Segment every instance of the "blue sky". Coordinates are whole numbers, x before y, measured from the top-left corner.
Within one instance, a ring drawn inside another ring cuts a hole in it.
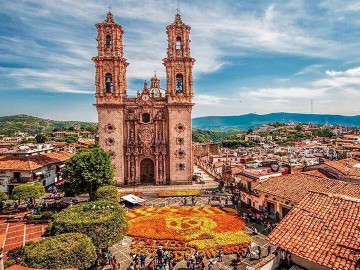
[[[302,1],[226,0],[180,0],[180,8],[183,21],[191,26],[192,56],[197,60],[194,68],[195,104],[193,117],[209,115],[237,115],[249,113],[292,112],[310,113],[312,98],[315,113],[353,115],[360,114],[360,2],[348,0]],[[133,94],[142,87],[143,80],[151,78],[155,69],[161,79],[162,87],[165,87],[163,59],[166,55],[166,39],[165,26],[173,22],[177,6],[177,0],[109,0],[105,1],[91,0],[0,0],[0,115],[9,115],[23,113],[52,119],[94,121],[98,120],[94,106],[94,65],[90,58],[96,55],[96,29],[94,25],[104,19],[110,5],[116,21],[124,28],[125,56],[130,64],[127,71],[129,94]]]

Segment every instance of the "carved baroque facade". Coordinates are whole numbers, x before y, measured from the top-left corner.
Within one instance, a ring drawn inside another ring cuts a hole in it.
[[[123,46],[123,36],[124,32],[121,26],[114,21],[113,15],[109,12],[106,19],[96,25],[98,32],[98,54],[94,59],[96,70],[95,80],[96,92],[96,107],[98,112],[99,138],[100,146],[109,152],[113,159],[117,184],[124,185],[139,183],[166,184],[190,183],[193,172],[191,122],[191,117],[193,93],[193,84],[192,69],[195,61],[190,54],[190,27],[183,23],[179,14],[175,15],[175,22],[166,27],[168,38],[167,56],[163,61],[166,71],[166,90],[160,89],[160,81],[155,75],[151,80],[150,87],[145,81],[142,92],[138,91],[137,97],[129,97],[126,92],[127,88],[126,75],[127,61],[124,57]]]

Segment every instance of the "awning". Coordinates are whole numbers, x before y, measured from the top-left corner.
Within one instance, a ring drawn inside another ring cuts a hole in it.
[[[38,176],[43,175],[43,172],[36,172],[35,175]]]
[[[60,168],[64,168],[65,166],[65,164],[63,164],[58,167]]]
[[[132,194],[127,194],[129,195],[122,196],[121,199],[125,201],[129,202],[133,204],[139,204],[145,202],[145,200]]]
[[[63,179],[62,179],[56,182],[55,183],[56,186],[61,185],[66,181]]]

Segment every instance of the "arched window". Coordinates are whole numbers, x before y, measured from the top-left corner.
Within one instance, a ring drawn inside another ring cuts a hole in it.
[[[106,37],[106,43],[105,47],[108,48],[112,47],[111,46],[111,37],[112,36],[108,35]]]
[[[106,73],[105,78],[106,89],[106,93],[113,93],[113,85],[112,74],[110,73]]]
[[[181,74],[177,74],[176,77],[175,85],[176,93],[182,93],[184,89],[183,88],[183,75]]]
[[[176,50],[178,50],[182,48],[181,37],[177,37],[176,40],[176,47],[175,45]]]

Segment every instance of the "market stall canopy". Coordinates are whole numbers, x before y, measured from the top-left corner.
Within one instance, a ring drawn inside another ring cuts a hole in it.
[[[129,195],[122,196],[121,199],[125,201],[129,202],[133,204],[139,204],[145,202],[145,200],[139,197],[132,194],[127,194]]]

